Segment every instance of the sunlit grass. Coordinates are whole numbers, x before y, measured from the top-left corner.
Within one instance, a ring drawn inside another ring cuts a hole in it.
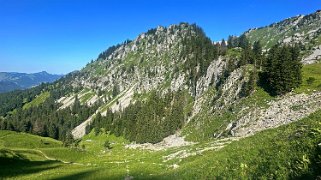
[[[321,91],[321,63],[314,63],[316,64],[312,64],[303,66],[302,71],[302,85],[298,88],[295,91],[295,92],[300,93],[310,93],[316,91]]]
[[[45,102],[46,99],[50,97],[50,93],[47,91],[45,92],[43,92],[30,102],[26,103],[23,107],[23,109],[29,109],[30,107],[34,107],[38,106],[44,102]]]

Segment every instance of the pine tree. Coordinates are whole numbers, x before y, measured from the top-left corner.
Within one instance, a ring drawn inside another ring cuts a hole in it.
[[[78,112],[79,112],[81,106],[80,102],[78,98],[78,95],[76,95],[74,99],[74,103],[72,107],[72,113],[75,114]]]
[[[66,137],[64,141],[64,146],[70,146],[74,141],[73,137],[70,131],[66,134]]]
[[[225,55],[227,51],[227,45],[225,40],[223,39],[222,38],[221,45],[221,55]]]
[[[264,75],[267,79],[267,84],[269,88],[270,93],[274,95],[281,95],[286,93],[292,91],[292,89],[297,87],[301,84],[302,80],[301,70],[302,66],[299,59],[299,50],[296,46],[292,47],[287,45],[276,45],[270,49],[267,59],[266,66],[264,69]]]
[[[247,37],[246,38],[246,34],[245,36],[244,34],[239,37],[239,42],[238,46],[244,49],[249,49],[250,47],[250,43]]]
[[[248,84],[249,88],[248,88],[249,90],[249,94],[253,92],[255,89],[256,88],[257,74],[256,68],[254,68],[252,72],[251,71]]]
[[[234,48],[238,46],[239,45],[238,40],[239,39],[235,36],[229,36],[227,41],[227,45],[228,49]]]
[[[118,85],[114,85],[113,88],[112,92],[112,96],[115,97],[120,93],[119,86]]]
[[[254,64],[257,69],[257,66],[259,70],[260,68],[260,71],[263,63],[262,47],[260,41],[255,41],[253,45],[253,51],[255,62]]]
[[[295,87],[299,87],[299,86],[302,82],[302,74],[301,70],[302,68],[302,64],[299,57],[300,53],[299,45],[296,45],[291,48],[292,58],[292,66],[293,71],[292,72],[293,76],[294,84]]]

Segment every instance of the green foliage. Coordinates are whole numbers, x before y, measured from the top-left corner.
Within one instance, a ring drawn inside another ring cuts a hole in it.
[[[119,86],[118,85],[114,85],[113,88],[112,92],[112,96],[115,97],[120,93]]]
[[[14,149],[24,148],[28,148],[32,149],[37,148],[46,148],[61,147],[62,143],[59,141],[50,138],[44,137],[42,137],[26,133],[20,133],[11,131],[1,130],[0,133],[0,148],[2,147]]]
[[[306,81],[308,85],[312,85],[315,81],[316,79],[313,77],[309,77]]]
[[[285,45],[281,46],[277,45],[271,48],[268,54],[267,61],[264,73],[261,77],[262,80],[266,80],[268,86],[268,90],[271,94],[276,95],[281,95],[291,91],[295,88],[299,87],[302,81],[302,77],[301,72],[302,65],[299,58],[299,50],[296,46],[294,47]]]
[[[254,70],[249,73],[249,80],[244,83],[243,82],[242,88],[240,93],[240,97],[246,97],[250,95],[256,88],[257,80],[257,73],[255,67]]]
[[[67,132],[67,134],[64,141],[64,146],[71,146],[75,141],[73,138],[72,134],[70,133],[72,132]]]
[[[253,49],[254,59],[255,62],[254,63],[255,67],[261,71],[264,64],[265,58],[263,54],[261,42],[259,41],[255,41],[253,45]]]
[[[280,42],[292,40],[288,38],[293,38],[293,42],[289,43],[299,42],[294,38],[300,35],[301,37],[299,41],[302,45],[302,50],[306,53],[309,48],[317,46],[319,42],[320,33],[321,31],[316,31],[316,33],[311,36],[309,32],[316,30],[320,27],[320,22],[319,13],[313,13],[305,16],[304,17],[300,16],[291,17],[284,20],[280,22],[271,24],[271,25],[259,28],[251,29],[245,33],[252,43],[256,41],[260,40],[264,48],[264,49],[268,49],[272,47]]]
[[[245,36],[247,35],[242,34],[244,35],[241,35],[238,39],[238,44],[239,42],[238,47],[241,47],[243,49],[249,49],[251,45],[247,37]]]
[[[236,101],[230,106],[218,111],[212,112],[210,110],[211,107],[203,106],[202,108],[202,112],[196,115],[183,129],[183,135],[186,136],[187,140],[197,142],[210,141],[223,132],[222,136],[230,134],[225,134],[225,129],[229,123],[234,122],[239,118],[238,114],[243,114],[248,112],[252,110],[257,107],[267,108],[269,106],[268,103],[270,101],[274,98],[261,88],[257,86],[255,91],[254,91],[248,96],[244,98],[240,99],[240,101]],[[202,123],[200,127],[200,122]]]
[[[321,89],[321,73],[320,71],[321,67],[321,63],[316,63],[314,64],[304,65],[302,69],[302,82],[301,86],[296,89],[295,92],[300,93],[304,92],[305,93],[310,93],[314,91],[320,91]]]
[[[113,113],[110,111],[108,111],[106,117],[103,117],[98,113],[91,127],[97,129],[104,128],[117,136],[123,136],[131,141],[135,141],[139,143],[143,143],[148,142],[155,143],[161,141],[165,137],[174,133],[178,129],[182,128],[187,116],[186,116],[188,112],[185,112],[184,106],[189,103],[188,94],[183,92],[175,94],[168,94],[163,98],[157,95],[158,94],[154,91],[150,93],[147,99],[143,102],[139,101],[131,105],[121,112]]]
[[[230,49],[234,48],[239,47],[239,41],[238,37],[234,36],[229,36],[227,42],[228,46],[227,44],[228,49]]]
[[[183,44],[185,45],[179,55],[180,59],[186,59],[186,62],[184,64],[183,72],[188,73],[190,78],[189,85],[196,89],[196,82],[199,77],[205,74],[210,62],[217,58],[219,54],[219,49],[226,52],[226,44],[223,44],[223,46],[219,45],[219,47],[213,46],[212,42],[205,34],[201,28],[193,24],[190,30],[190,35],[183,38]],[[192,36],[192,30],[196,32],[196,34]]]
[[[241,99],[229,107],[213,112],[209,102],[204,102],[201,112],[184,127],[187,118],[191,115],[192,104],[192,97],[186,92],[169,93],[162,96],[155,91],[144,94],[139,97],[135,96],[135,103],[120,112],[114,112],[108,111],[105,118],[98,113],[82,141],[72,139],[70,131],[93,114],[99,107],[102,112],[119,99],[125,92],[121,93],[116,83],[113,90],[107,92],[115,98],[103,107],[99,103],[91,107],[84,105],[86,101],[93,96],[94,92],[88,93],[81,97],[75,96],[75,102],[71,108],[59,109],[60,105],[55,101],[65,95],[79,94],[81,87],[75,88],[68,85],[74,78],[79,77],[87,78],[91,66],[102,76],[109,65],[101,66],[102,62],[115,51],[116,47],[111,48],[100,55],[98,61],[92,62],[85,71],[72,73],[56,83],[24,92],[17,92],[6,94],[9,98],[0,95],[0,114],[6,117],[0,118],[0,128],[37,134],[63,140],[65,145],[72,148],[61,147],[61,142],[55,143],[50,147],[52,142],[42,139],[34,144],[29,142],[35,138],[28,136],[30,140],[15,138],[11,143],[6,139],[13,136],[0,137],[0,147],[30,148],[22,151],[14,149],[6,150],[0,149],[0,155],[9,154],[4,158],[20,162],[22,155],[26,156],[25,161],[34,160],[49,162],[42,153],[35,153],[31,148],[40,148],[42,152],[54,158],[76,163],[63,164],[55,162],[59,167],[49,166],[35,166],[45,169],[38,172],[34,172],[21,168],[34,162],[18,166],[24,174],[20,175],[16,173],[15,177],[34,178],[27,173],[48,179],[57,178],[78,178],[74,174],[85,173],[84,177],[92,179],[104,177],[120,179],[127,173],[137,178],[149,178],[188,179],[195,178],[199,179],[222,178],[232,179],[239,178],[290,178],[308,176],[314,177],[320,169],[316,166],[321,159],[315,144],[320,142],[319,134],[320,130],[313,121],[318,121],[320,116],[313,117],[302,126],[288,126],[278,131],[273,130],[260,133],[256,136],[233,143],[222,150],[217,152],[212,151],[176,162],[180,167],[173,171],[171,164],[163,161],[163,156],[167,155],[179,150],[188,150],[199,147],[197,145],[167,150],[160,152],[127,149],[123,146],[131,141],[155,143],[181,129],[188,139],[198,141],[205,146],[206,141],[214,141],[219,133],[225,137],[229,133],[224,131],[227,124],[236,120],[238,114],[252,109],[257,106],[265,108],[269,100],[273,98],[263,90],[256,86],[257,72],[263,66],[269,81],[269,85],[276,94],[288,92],[292,88],[297,87],[300,81],[299,72],[298,53],[296,49],[288,47],[279,47],[271,50],[266,65],[260,42],[255,42],[252,47],[246,36],[236,37],[229,37],[227,46],[224,40],[215,46],[199,27],[193,25],[185,29],[189,33],[177,46],[169,48],[179,55],[178,60],[184,60],[185,64],[175,64],[174,71],[166,74],[166,85],[170,84],[171,77],[179,73],[185,73],[189,79],[188,85],[194,89],[192,95],[196,95],[196,83],[201,76],[205,75],[209,64],[220,55],[227,55],[228,59],[225,70],[219,84],[221,86],[236,68],[254,67],[245,75],[247,79],[242,88]],[[142,68],[147,77],[154,77],[157,73],[150,67],[155,66],[161,61],[167,63],[175,56],[170,53],[156,57],[143,56],[139,53],[127,55],[123,66],[119,67],[122,72],[132,72]],[[320,71],[320,65],[312,65],[303,68],[303,82],[305,87],[314,87],[310,90],[320,90],[321,86]],[[209,99],[220,92],[219,87],[211,87]],[[6,175],[10,170],[4,165],[0,171]],[[146,33],[153,36],[157,30],[153,29]],[[157,41],[156,37],[147,41]],[[103,91],[98,91],[98,95],[103,95]],[[299,107],[290,107],[295,111]],[[15,113],[7,113],[13,109]],[[149,43],[142,40],[141,44]],[[297,88],[298,93],[303,89]],[[99,76],[92,78],[98,80]],[[151,49],[156,48],[152,45]]]
[[[1,103],[0,110],[0,116],[5,116],[9,113],[8,112],[15,110],[14,109],[22,108],[24,104],[29,102],[36,98],[37,95],[41,93],[47,86],[46,84],[42,84],[42,85],[29,89],[25,90],[17,90],[12,92],[6,93],[0,93],[0,105]]]
[[[56,103],[52,94],[41,103],[36,106],[30,106],[29,108],[21,109],[16,109],[15,113],[6,117],[0,121],[0,129],[11,130],[33,133],[39,135],[44,136],[48,136],[56,139],[63,140],[67,141],[67,145],[69,143],[69,139],[67,137],[67,132],[71,131],[75,127],[85,120],[97,110],[100,105],[99,103],[94,104],[93,106],[81,105],[79,100],[77,96],[75,98],[75,102],[71,108],[67,108],[58,110],[61,105]]]
[[[86,146],[86,150],[75,148],[67,148],[61,147],[61,142],[47,138],[32,135],[0,130],[0,170],[2,178],[27,179],[35,178],[40,179],[69,178],[78,178],[97,179],[101,178],[114,179],[119,179],[130,176],[140,179],[211,179],[215,178],[230,179],[254,179],[258,178],[267,179],[316,179],[320,174],[321,170],[319,165],[321,158],[321,151],[318,145],[321,141],[321,110],[304,119],[275,129],[266,130],[250,137],[245,138],[227,145],[222,149],[214,151],[206,151],[187,158],[164,161],[163,157],[177,152],[188,151],[202,147],[206,147],[210,144],[206,142],[200,144],[160,151],[133,150],[124,147],[129,142],[124,139],[110,134],[101,133],[96,137],[93,132],[84,137],[80,144]],[[106,152],[104,145],[106,141],[113,144],[113,148]],[[41,139],[49,142],[51,146],[39,143]],[[4,149],[1,143],[5,144],[10,143]],[[173,169],[172,164],[178,164],[177,168]],[[217,141],[210,141],[211,144]]]
[[[44,102],[45,102],[46,99],[50,97],[50,94],[47,90],[46,92],[42,92],[39,96],[35,96],[37,97],[30,102],[25,104],[24,103],[23,109],[27,109],[31,107],[36,107]]]
[[[80,98],[80,102],[83,104],[87,102],[89,100],[94,96],[95,96],[95,93],[90,90],[86,91],[85,91],[83,96]],[[100,94],[97,95],[99,96],[102,94],[98,95]]]
[[[226,56],[227,54],[227,58],[228,57],[231,59],[240,59],[243,51],[241,48],[231,48],[233,49],[228,49],[227,52]]]
[[[298,122],[275,129],[266,130],[255,135],[232,143],[219,151],[210,151],[194,158],[192,157],[180,162],[180,168],[174,170],[163,172],[162,177],[166,179],[187,179],[191,178],[198,179],[211,179],[215,178],[230,179],[254,179],[258,178],[263,179],[314,179],[321,174],[321,168],[319,164],[320,160],[321,150],[318,145],[321,141],[321,135],[320,131],[316,130],[321,128],[321,110]]]
[[[104,148],[110,150],[108,149],[112,149],[111,144],[107,139],[104,143]]]
[[[206,151],[200,154],[182,159],[178,158],[168,162],[164,161],[163,157],[177,152],[193,150],[202,147],[207,147],[209,143],[203,143],[196,145],[159,151],[152,151],[128,149],[123,146],[129,142],[121,138],[113,135],[102,133],[95,137],[92,132],[83,138],[79,145],[86,145],[86,151],[75,148],[67,148],[61,147],[61,143],[50,147],[41,144],[28,146],[27,144],[14,146],[15,142],[20,142],[24,138],[30,142],[38,142],[43,137],[6,131],[0,131],[0,142],[11,142],[12,145],[5,148],[0,148],[0,166],[1,178],[26,179],[30,179],[35,178],[40,179],[69,178],[80,177],[88,179],[97,179],[101,178],[114,179],[119,179],[130,176],[140,179],[211,179],[215,178],[230,179],[254,179],[258,178],[267,179],[316,179],[320,174],[321,170],[319,165],[321,158],[321,151],[318,145],[321,141],[321,110],[304,119],[294,123],[274,129],[267,130],[250,137],[245,138],[227,145],[222,149],[214,151]],[[103,146],[106,141],[114,143],[113,148],[106,152]],[[177,168],[172,168],[172,164],[178,164]],[[55,140],[45,139],[50,142],[55,142]],[[10,134],[16,134],[14,139]],[[16,149],[18,146],[25,149]]]

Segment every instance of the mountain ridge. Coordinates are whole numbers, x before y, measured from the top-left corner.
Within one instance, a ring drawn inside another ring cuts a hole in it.
[[[19,90],[28,88],[39,85],[39,84],[44,83],[50,83],[62,77],[64,75],[50,74],[45,71],[41,71],[41,72],[34,73],[30,73],[10,72],[0,72],[0,93],[7,92],[15,90]]]
[[[321,56],[321,50],[320,52],[321,44],[321,11],[319,10],[313,13],[305,15],[300,15],[288,18],[282,21],[270,24],[270,25],[257,28],[250,29],[244,33],[249,39],[252,42],[260,40],[260,41],[265,49],[269,49],[274,45],[278,43],[293,44],[298,44],[302,50],[302,55],[303,57],[302,62],[306,64],[311,64],[320,60]]]
[[[121,44],[113,46],[100,54],[97,59],[86,65],[83,69],[69,74],[59,81],[49,86],[50,91],[58,91],[54,97],[55,105],[59,107],[57,111],[72,109],[76,103],[86,107],[94,108],[95,113],[86,115],[85,119],[80,119],[68,129],[72,127],[71,132],[75,138],[81,138],[95,120],[97,115],[105,118],[110,114],[122,113],[128,109],[135,108],[136,103],[150,104],[153,98],[163,101],[175,101],[175,98],[184,97],[187,104],[182,105],[183,116],[178,123],[179,130],[183,124],[194,124],[197,118],[206,118],[198,115],[204,113],[210,116],[217,113],[221,113],[234,104],[240,103],[249,84],[254,71],[253,62],[249,59],[243,60],[244,52],[243,47],[229,48],[222,44],[213,44],[201,28],[195,24],[181,23],[177,25],[171,25],[167,27],[159,26],[139,35],[133,40],[127,40]],[[173,118],[172,115],[164,115],[174,113],[164,111],[165,114],[154,120],[162,122],[159,118]],[[157,142],[171,134],[166,133],[157,138]],[[169,107],[164,105],[164,109],[172,109],[172,102]],[[170,99],[161,99],[170,95]],[[82,128],[77,131],[77,126]],[[174,132],[174,128],[168,131]],[[238,42],[242,40],[239,36]],[[172,119],[167,121],[176,121]],[[219,128],[224,131],[223,127]],[[156,96],[152,95],[156,92]]]
[[[182,23],[165,27],[160,26],[138,35],[136,39],[113,46],[100,54],[96,60],[89,63],[81,70],[70,73],[53,83],[43,84],[30,89],[0,94],[0,129],[22,132],[0,131],[0,148],[5,147],[10,149],[0,149],[0,158],[21,162],[23,156],[40,159],[49,164],[51,159],[61,166],[33,173],[43,178],[60,177],[74,178],[78,175],[98,179],[106,177],[118,179],[148,178],[183,179],[244,178],[244,179],[261,177],[268,179],[279,178],[284,179],[291,178],[316,177],[320,175],[320,169],[318,165],[321,161],[320,147],[321,131],[319,126],[321,111],[321,63],[316,59],[305,64],[305,57],[313,50],[305,47],[315,47],[319,34],[316,28],[320,21],[318,12],[306,16],[302,27],[307,27],[308,37],[301,45],[294,41],[284,42],[286,32],[295,34],[297,30],[293,29],[296,19],[289,19],[271,26],[248,32],[228,40],[233,44],[213,43],[199,26],[195,24]],[[51,137],[62,141],[55,141],[37,136],[24,136],[24,132]],[[12,173],[11,167],[4,166],[5,175]],[[265,36],[276,40],[269,44]],[[27,146],[22,150],[13,149],[23,145]],[[30,174],[21,176],[28,179]],[[305,17],[299,16],[300,21]]]

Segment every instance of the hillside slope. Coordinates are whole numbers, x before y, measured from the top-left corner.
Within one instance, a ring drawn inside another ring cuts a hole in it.
[[[89,63],[81,70],[70,73],[53,83],[45,84],[26,90],[0,94],[0,129],[13,131],[0,131],[0,154],[1,162],[0,174],[5,178],[22,178],[53,179],[57,178],[76,179],[80,178],[101,179],[106,177],[110,179],[155,178],[163,179],[257,178],[255,177],[288,179],[305,177],[314,178],[320,176],[320,154],[321,64],[315,59],[306,62],[306,55],[319,53],[306,47],[315,47],[318,42],[320,23],[320,11],[312,14],[288,19],[270,26],[249,31],[243,36],[236,38],[239,43],[232,47],[225,44],[213,44],[200,27],[194,24],[182,23],[165,27],[160,26],[141,34],[136,38],[111,47],[100,54],[96,60]],[[284,83],[277,87],[287,86],[287,90],[279,94],[273,93],[264,78]],[[298,32],[305,36],[295,40]],[[262,41],[263,49],[258,45],[256,41]],[[302,43],[298,46],[289,46],[283,44],[295,44]],[[58,141],[40,136],[45,136],[60,140]],[[269,65],[277,68],[269,70]],[[305,65],[301,68],[301,59]],[[39,136],[25,134],[29,132]],[[293,40],[289,41],[290,33]],[[8,166],[8,162],[15,162]],[[251,44],[255,41],[257,46]]]
[[[300,45],[304,56],[302,61],[306,64],[310,64],[315,62],[321,58],[321,22],[321,10],[316,12],[308,15],[300,15],[293,17],[287,19],[280,22],[274,23],[269,26],[251,29],[244,34],[253,42],[260,40],[264,47],[267,49],[278,43],[288,43],[292,44],[296,43]]]
[[[310,116],[292,124],[265,131],[243,139],[216,140],[205,143],[194,144],[178,148],[172,148],[161,151],[153,151],[138,149],[128,149],[129,142],[113,135],[102,133],[97,135],[93,132],[85,136],[78,147],[68,148],[62,147],[60,142],[47,138],[31,135],[7,131],[0,131],[0,177],[8,179],[68,179],[73,178],[84,179],[183,179],[240,178],[244,179],[261,177],[266,178],[280,178],[291,179],[295,178],[314,179],[320,176],[321,149],[320,145],[321,139],[321,112],[319,111]],[[103,144],[107,141],[112,142],[111,149],[106,149]]]
[[[255,56],[251,45],[244,47],[240,46],[229,48],[221,44],[213,44],[200,27],[194,24],[181,23],[167,27],[160,26],[141,34],[132,41],[128,40],[101,53],[96,60],[89,63],[83,69],[69,74],[54,83],[24,91],[5,94],[0,99],[2,106],[1,111],[0,127],[3,129],[28,132],[61,140],[68,144],[75,139],[80,139],[94,129],[98,134],[102,128],[117,136],[123,137],[130,141],[138,143],[157,143],[172,135],[183,136],[188,140],[196,142],[210,141],[214,139],[235,136],[243,137],[265,129],[293,122],[301,119],[316,111],[321,107],[320,96],[319,72],[313,73],[303,71],[303,86],[293,89],[292,93],[279,97],[271,96],[267,90],[258,86],[255,77],[256,73],[261,73],[255,62],[255,58],[264,57],[261,52]],[[269,27],[253,30],[245,33],[251,42],[260,40],[266,48],[268,43],[263,35],[259,35],[259,31],[273,28],[272,32],[284,29],[293,29],[294,18],[291,18]],[[304,28],[314,32],[313,39],[317,36],[320,18],[320,11],[310,15],[297,17],[298,28]],[[267,35],[275,38],[282,33],[278,32]],[[306,51],[300,47],[301,52],[303,59]],[[313,41],[303,41],[308,45],[313,45]],[[320,67],[315,63],[305,67]]]

